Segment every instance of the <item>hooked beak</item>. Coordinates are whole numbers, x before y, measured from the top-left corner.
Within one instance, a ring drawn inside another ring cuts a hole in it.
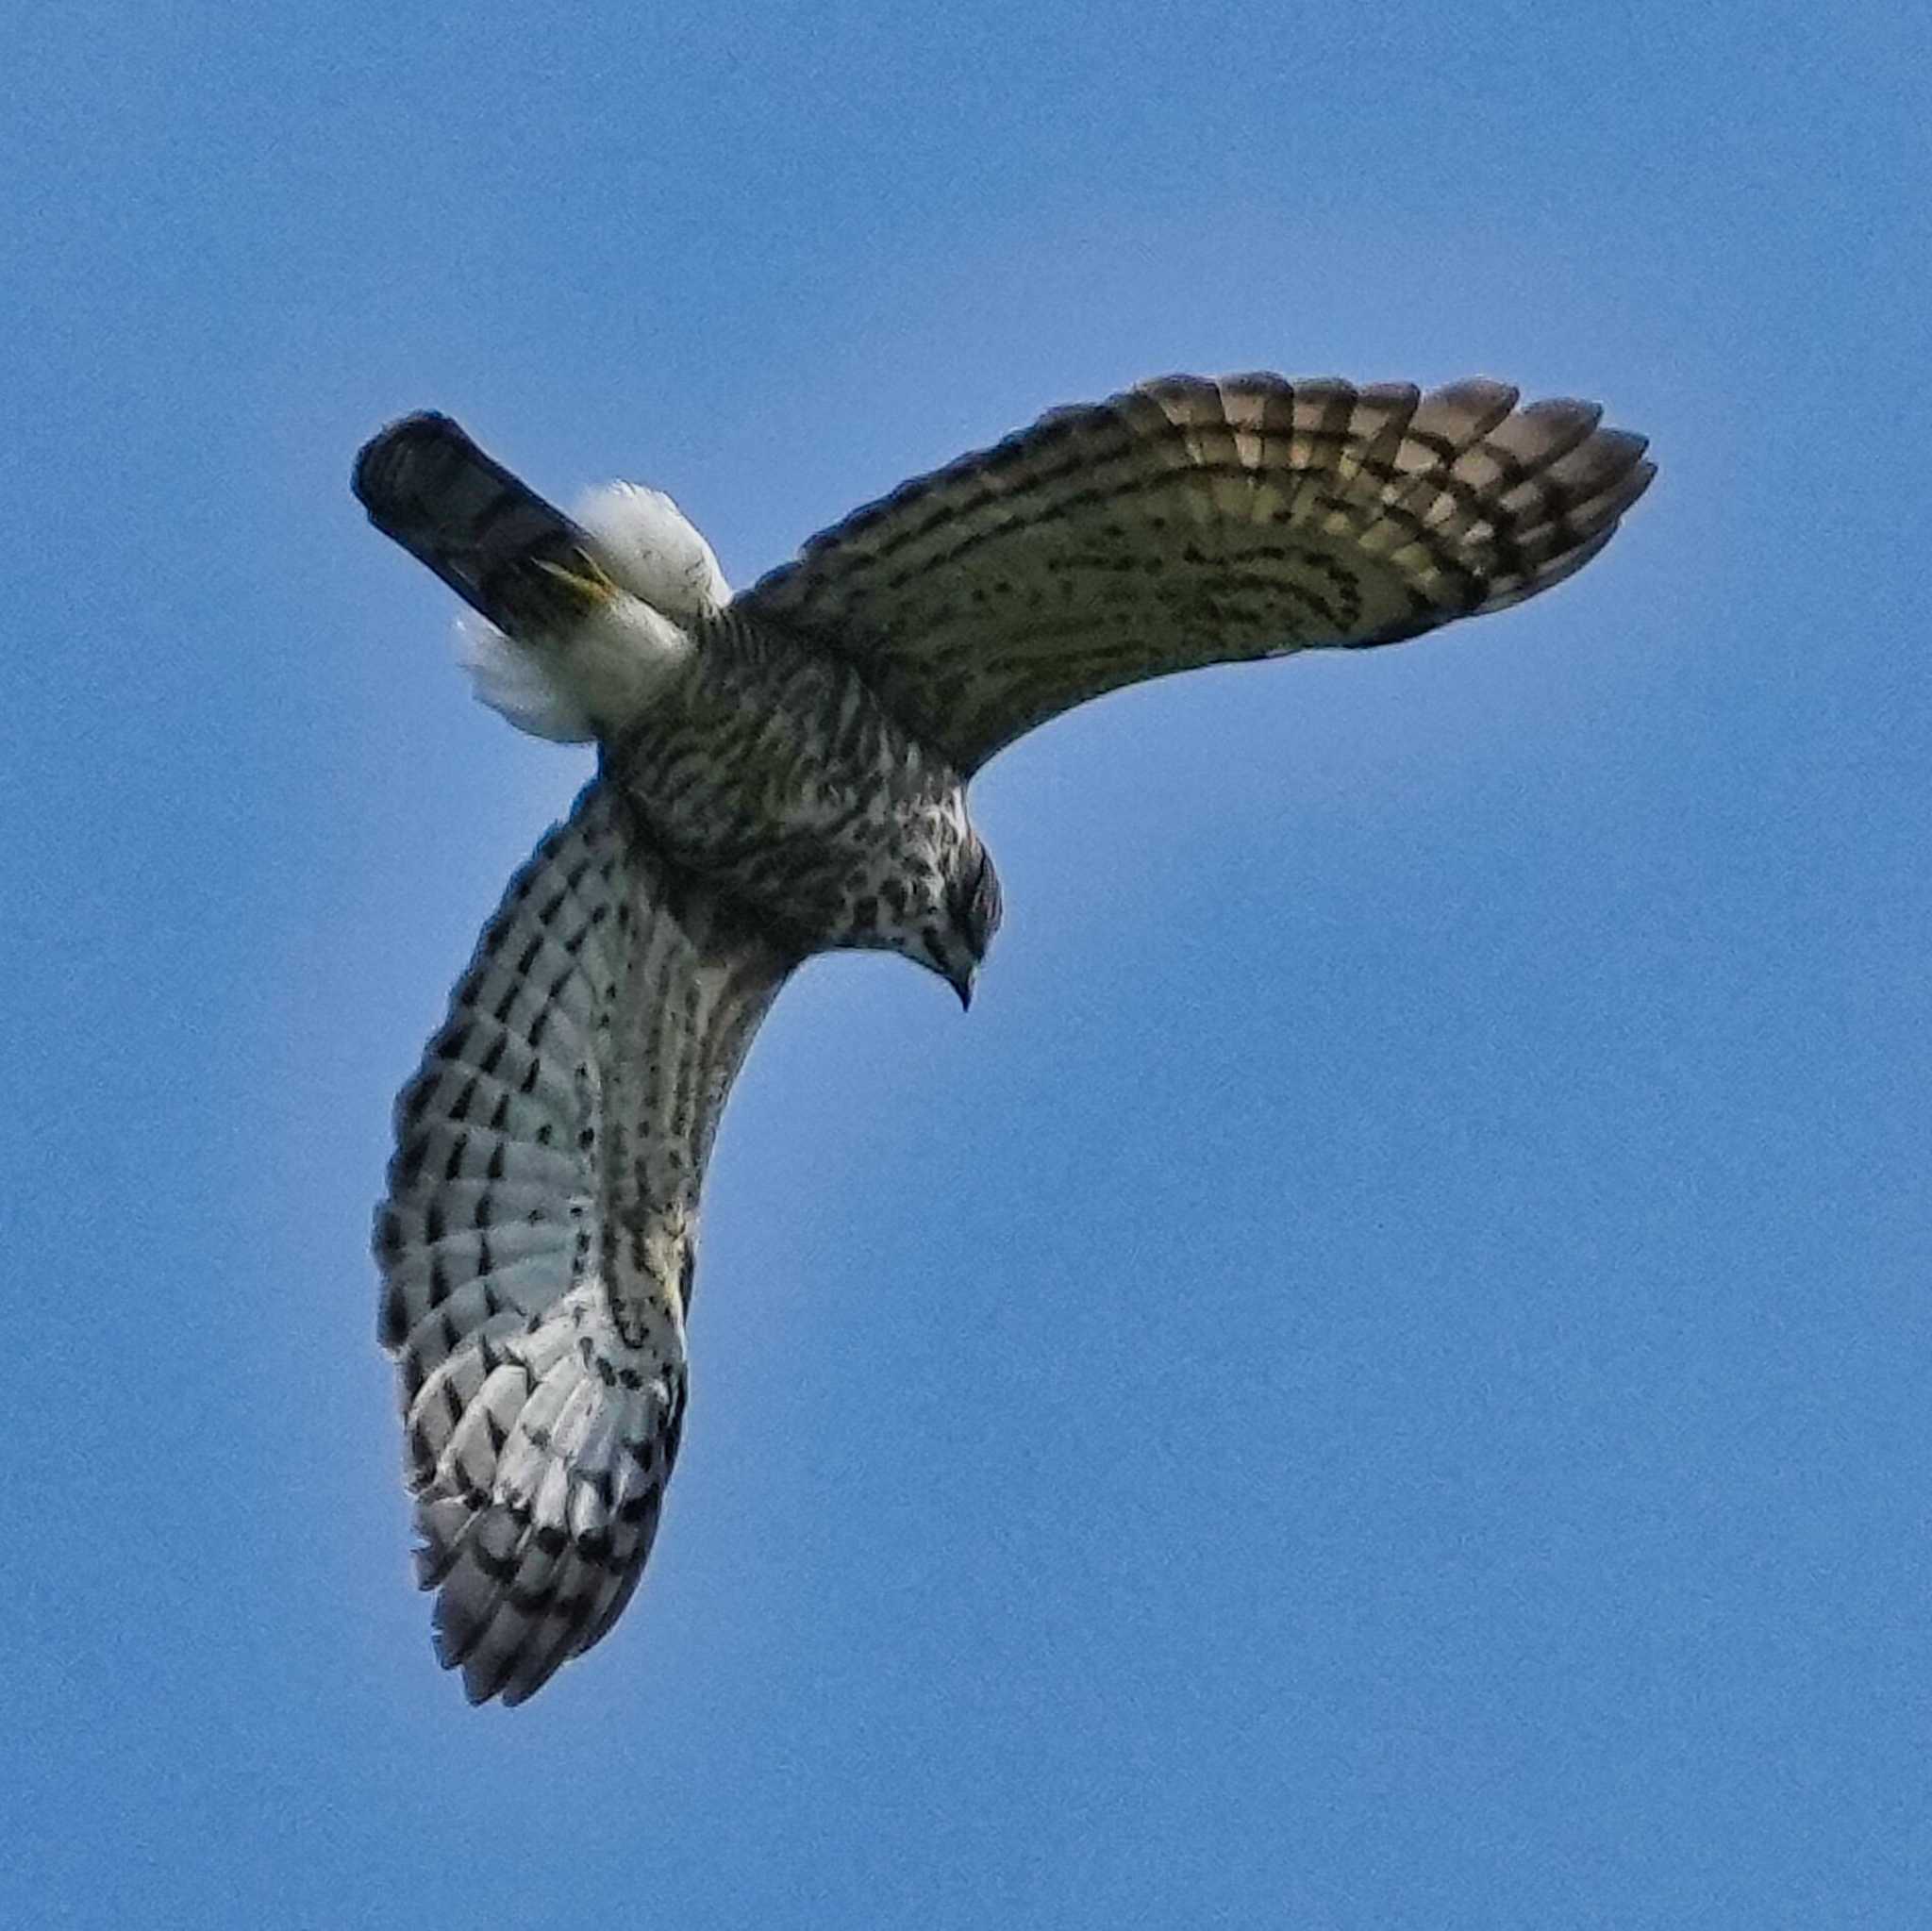
[[[948,981],[958,995],[963,1011],[970,1011],[975,977],[972,969],[968,968],[956,975],[948,975]]]

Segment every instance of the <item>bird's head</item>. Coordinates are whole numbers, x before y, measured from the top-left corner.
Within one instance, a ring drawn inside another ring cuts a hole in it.
[[[975,976],[1002,918],[1002,894],[996,872],[983,845],[974,838],[946,894],[941,917],[925,926],[921,936],[923,960],[947,980],[958,996],[963,1008],[970,1008]]]

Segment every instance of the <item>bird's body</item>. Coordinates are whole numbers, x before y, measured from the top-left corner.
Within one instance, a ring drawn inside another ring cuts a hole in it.
[[[365,460],[365,488],[386,506],[394,533],[467,594],[496,635],[485,647],[491,661],[533,659],[548,681],[549,707],[590,721],[608,776],[628,795],[664,857],[731,895],[797,956],[844,947],[893,949],[946,975],[964,998],[990,933],[962,917],[990,863],[968,819],[962,775],[890,712],[855,667],[758,615],[723,602],[721,574],[691,594],[688,565],[667,572],[660,558],[709,551],[665,496],[632,491],[594,498],[596,533],[553,508],[491,463],[446,419],[427,416],[395,426]],[[477,506],[464,525],[446,508],[452,498]]]
[[[753,907],[804,953],[848,947],[892,949],[941,971],[965,991],[978,955],[956,926],[953,910],[989,860],[968,819],[962,777],[890,714],[851,665],[809,649],[760,620],[725,611],[704,623],[691,664],[672,689],[611,742],[608,761],[672,857]]]
[[[375,1240],[386,1281],[381,1337],[398,1358],[424,1584],[439,1588],[438,1647],[475,1696],[521,1701],[608,1629],[641,1572],[682,1428],[696,1219],[704,1167],[730,1084],[763,1011],[802,957],[844,946],[891,948],[945,976],[965,1002],[1001,914],[997,876],[966,811],[966,781],[1002,744],[1085,697],[1191,665],[1326,645],[1380,644],[1536,593],[1594,556],[1651,477],[1640,439],[1597,428],[1597,410],[1573,402],[1517,408],[1514,390],[1475,380],[1432,392],[1255,376],[1156,383],[1089,408],[1064,410],[858,513],[735,600],[701,536],[658,493],[618,485],[565,517],[438,416],[406,418],[363,450],[355,486],[375,522],[448,581],[482,616],[465,649],[481,696],[529,730],[598,741],[601,774],[512,885],[397,1111],[397,1146]]]

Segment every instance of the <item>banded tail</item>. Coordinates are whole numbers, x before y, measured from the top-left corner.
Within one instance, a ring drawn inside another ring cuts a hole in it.
[[[464,627],[458,653],[481,700],[533,735],[567,741],[609,737],[639,714],[691,653],[692,623],[712,614],[729,595],[713,554],[667,496],[631,485],[616,485],[587,497],[581,524],[547,502],[483,451],[446,415],[421,412],[389,425],[358,457],[351,486],[375,526],[437,574],[482,617]]]
[[[480,614],[511,635],[557,631],[583,619],[613,589],[587,531],[482,451],[451,418],[425,411],[404,418],[384,429],[360,451],[351,485],[376,527],[433,571]]]

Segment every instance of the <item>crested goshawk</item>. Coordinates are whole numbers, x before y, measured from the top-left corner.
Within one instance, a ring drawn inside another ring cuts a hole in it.
[[[967,782],[1003,745],[1074,705],[1129,683],[1215,662],[1391,642],[1527,598],[1570,574],[1599,551],[1654,474],[1639,437],[1599,427],[1599,409],[1474,378],[1433,391],[1261,375],[1157,380],[1094,406],[1058,409],[992,448],[907,484],[807,543],[799,557],[733,598],[708,544],[663,494],[619,484],[562,515],[434,413],[400,420],[360,452],[353,487],[373,521],[472,605],[464,649],[481,697],[529,731],[599,745],[599,774],[512,882],[396,1110],[396,1145],[376,1225],[383,1343],[397,1358],[423,1586],[437,1589],[436,1646],[474,1698],[521,1702],[610,1628],[645,1562],[685,1419],[686,1341],[700,1185],[722,1106],[753,1034],[788,974],[811,953],[848,946],[895,950],[941,974],[965,1001],[1001,914],[996,873],[966,809]]]

